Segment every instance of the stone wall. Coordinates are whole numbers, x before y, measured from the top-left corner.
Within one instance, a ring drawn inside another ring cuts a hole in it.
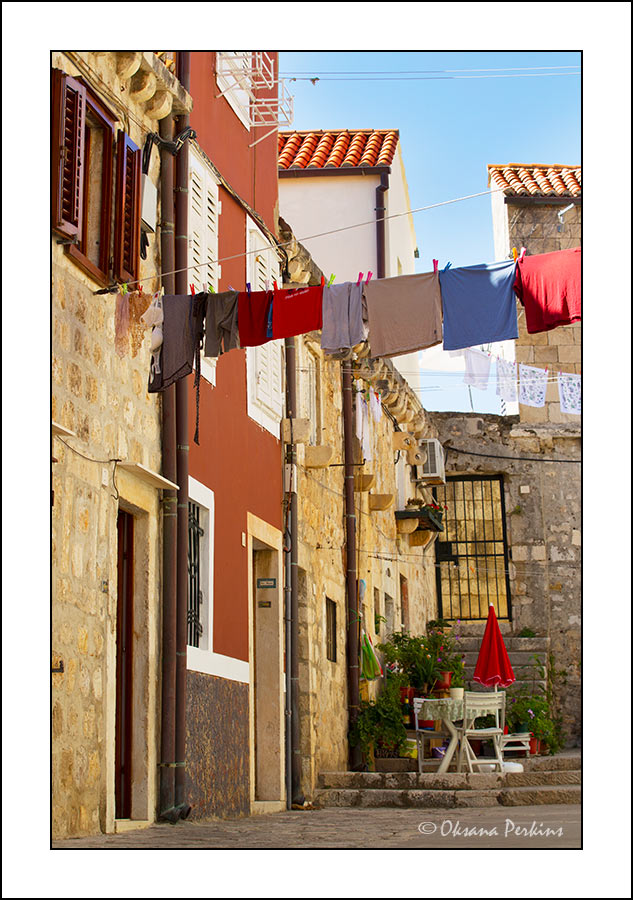
[[[102,286],[85,274],[52,235],[52,419],[76,435],[53,438],[52,579],[52,667],[64,670],[53,675],[52,809],[53,835],[59,837],[114,830],[114,754],[117,590],[117,516],[120,508],[135,515],[134,617],[134,658],[133,819],[154,819],[156,788],[159,687],[160,563],[160,491],[116,465],[115,459],[135,462],[161,472],[160,399],[147,393],[149,362],[148,338],[136,357],[119,357],[114,350],[115,294],[94,295]],[[139,147],[172,105],[169,84],[179,97],[188,97],[153,54],[131,53],[53,53],[52,66],[76,77],[83,77]],[[152,235],[146,261],[141,261],[140,277],[160,272],[159,241]],[[135,100],[136,76],[153,67],[169,81],[162,86],[153,75]],[[156,185],[159,180],[159,154],[153,151],[149,176]],[[157,288],[157,280],[145,281],[146,292]],[[151,102],[158,89],[161,108]]]
[[[317,395],[318,445],[333,448],[329,465],[317,468],[307,465],[299,465],[298,490],[300,551],[299,603],[300,613],[299,633],[302,788],[307,798],[312,797],[319,771],[346,769],[348,760],[347,707],[344,468],[341,363],[324,357],[317,339],[309,336],[297,339],[299,358],[298,394],[301,408],[307,390],[309,365],[317,365],[318,389]],[[355,492],[358,578],[365,583],[365,592],[360,605],[365,627],[375,645],[404,624],[416,633],[424,631],[427,621],[437,616],[433,537],[425,547],[410,545],[409,535],[398,533],[394,512],[398,503],[396,460],[405,453],[393,450],[394,418],[399,428],[417,438],[434,436],[436,432],[417,399],[390,361],[360,360],[354,364],[354,376],[363,388],[380,387],[384,410],[379,423],[370,418],[370,453],[364,464],[355,466],[357,476],[375,476],[371,490]],[[326,598],[336,603],[337,641],[336,661],[328,659],[326,641]],[[381,680],[361,684],[361,696],[376,696]],[[385,510],[371,509],[377,498],[393,494],[393,501]],[[408,610],[402,610],[402,579],[406,579]],[[356,463],[363,463],[360,444],[355,438]],[[406,482],[407,497],[415,495],[414,485]]]
[[[580,699],[581,624],[581,505],[580,478],[581,438],[579,424],[526,425],[516,417],[454,413],[432,413],[431,418],[447,450],[447,474],[503,474],[508,540],[510,550],[511,620],[514,634],[528,626],[539,635],[549,636],[556,669],[566,669],[568,682],[561,689],[560,701],[568,740],[575,743],[580,737],[581,717]]]
[[[508,217],[509,252],[512,247],[525,247],[531,256],[581,246],[581,205],[576,205],[564,215],[563,231],[558,231],[559,223],[558,214],[565,206],[545,205],[517,205],[510,200],[503,211]],[[529,335],[527,331],[523,308],[517,300],[519,323],[519,337],[515,345],[517,362],[548,369],[552,376],[560,371],[580,374],[581,370],[581,323],[558,327],[550,331]],[[548,383],[545,406],[540,408],[520,406],[521,421],[527,423],[573,423],[579,417],[561,413],[557,381],[553,380]]]

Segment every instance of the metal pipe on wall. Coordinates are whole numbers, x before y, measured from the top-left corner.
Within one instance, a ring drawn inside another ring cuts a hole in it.
[[[360,627],[358,608],[357,566],[356,557],[356,520],[355,507],[353,438],[354,434],[352,392],[352,375],[351,362],[343,362],[342,367],[344,461],[345,485],[344,489],[345,501],[346,565],[347,631],[348,730],[352,728],[358,717],[360,702],[360,667],[359,663]],[[349,743],[349,766],[352,771],[360,769],[362,762],[360,747]]]
[[[177,607],[176,600],[177,493],[173,490],[164,490],[162,504],[163,560],[162,623],[162,674],[160,776],[158,817],[169,816],[175,805],[175,767],[176,637]],[[160,149],[161,220],[160,224],[161,270],[168,272],[174,271],[174,158],[166,147]],[[176,482],[176,430],[175,385],[162,392],[162,463],[164,476],[171,481]],[[166,141],[173,141],[173,120],[170,114],[159,122],[159,134]],[[167,294],[174,294],[174,275],[163,276],[162,284]]]
[[[380,184],[376,188],[376,229],[377,251],[377,278],[385,278],[386,246],[386,227],[385,218],[386,210],[385,195],[389,188],[389,174],[386,172],[381,174]]]
[[[293,440],[291,431],[291,442],[286,445],[286,463],[289,467],[291,481],[288,495],[289,511],[290,559],[290,657],[285,663],[290,672],[290,804],[302,804],[304,800],[301,790],[301,759],[299,705],[299,691],[298,620],[299,613],[298,594],[298,504],[296,479],[296,445]],[[285,343],[286,365],[286,415],[291,423],[297,416],[296,363],[296,346],[294,338],[286,338]]]
[[[176,766],[175,785],[175,803],[183,819],[189,814],[190,808],[186,801],[186,696],[187,660],[188,538],[188,480],[189,476],[188,413],[189,387],[188,379],[182,378],[176,384],[176,447],[178,495],[177,514],[177,617],[176,640],[176,712],[175,735]],[[188,263],[188,144],[185,140],[176,158],[175,211],[175,269],[185,270]],[[189,91],[190,71],[190,53],[178,51],[178,78],[185,90]],[[175,279],[175,294],[187,294],[187,271],[177,271]],[[189,124],[188,114],[176,119],[178,133],[182,132]]]

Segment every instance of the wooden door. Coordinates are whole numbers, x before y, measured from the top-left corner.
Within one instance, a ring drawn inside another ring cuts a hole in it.
[[[115,778],[115,817],[122,819],[131,817],[132,758],[133,638],[133,561],[134,517],[120,509],[117,522],[118,535],[117,626],[116,675]]]

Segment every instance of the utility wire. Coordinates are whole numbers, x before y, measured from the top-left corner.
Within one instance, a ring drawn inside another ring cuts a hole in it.
[[[321,70],[299,71],[291,70],[281,73],[280,76],[317,74],[322,75],[416,75],[454,73],[522,71],[573,69],[580,68],[580,63],[561,66],[534,66],[483,68],[444,69],[430,70],[409,70],[391,71],[379,70],[371,71],[359,70],[341,71]]]
[[[572,76],[581,76],[581,71],[576,72],[552,72],[540,73],[506,74],[460,75],[401,76],[386,77],[322,77],[318,76],[308,77],[296,77],[286,76],[290,82],[303,81],[309,81],[315,84],[319,82],[369,82],[380,81],[387,82],[433,80],[459,80],[482,79],[514,78]]]
[[[471,455],[488,458],[494,458],[511,460],[550,463],[559,463],[582,464],[582,460],[557,459],[547,458],[531,458],[481,453],[461,449],[444,443],[445,450],[457,452],[466,455]]]
[[[166,272],[160,272],[125,283],[129,286],[137,284],[157,278],[192,270],[252,255],[262,253],[262,249],[254,249],[214,260],[208,260],[203,263],[197,264]],[[484,191],[425,206],[399,213],[384,216],[382,221],[393,219],[483,196],[489,195],[493,193],[505,191],[505,188],[495,188]],[[350,225],[312,235],[283,242],[278,242],[277,247],[282,248],[290,245],[295,240],[300,243],[358,228],[377,224],[375,219]],[[93,292],[94,295],[113,292],[118,288],[118,284],[113,284],[106,288]]]

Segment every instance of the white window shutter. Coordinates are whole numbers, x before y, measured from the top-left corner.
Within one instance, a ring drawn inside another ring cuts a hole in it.
[[[190,153],[189,188],[188,263],[190,267],[188,282],[194,284],[196,292],[201,292],[205,274],[203,264],[206,258],[205,197],[206,196],[205,183],[206,179],[204,169],[194,156]]]

